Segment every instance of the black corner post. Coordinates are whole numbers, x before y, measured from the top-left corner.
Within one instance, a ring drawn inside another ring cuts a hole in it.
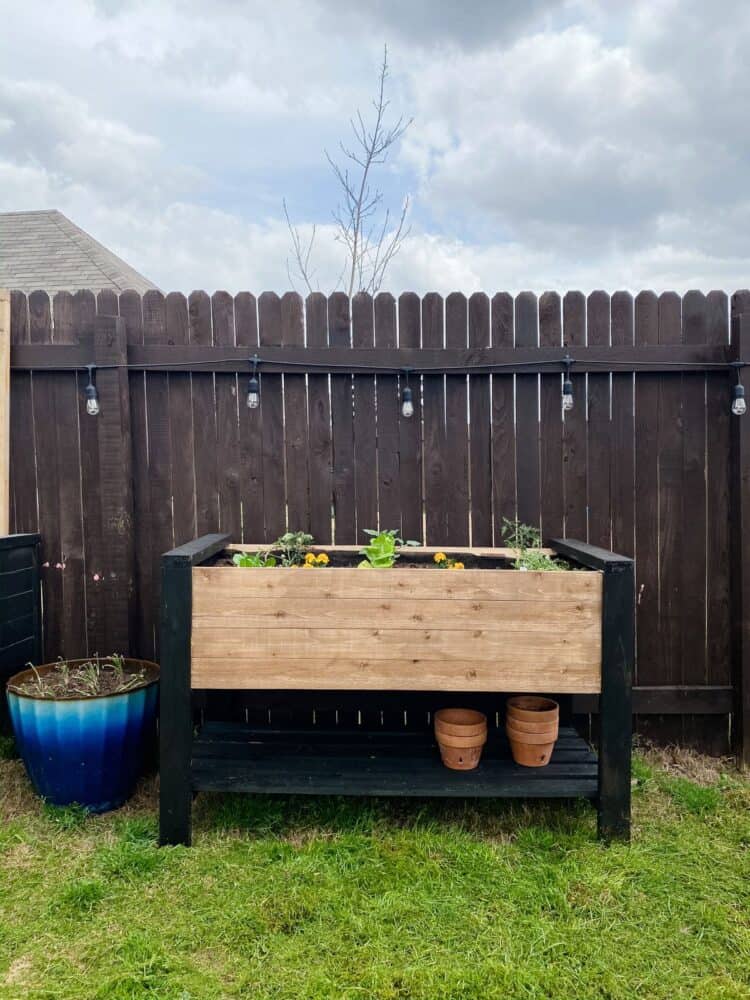
[[[632,742],[632,689],[635,654],[635,586],[634,563],[632,559],[581,542],[569,540],[554,540],[551,544],[557,552],[589,568],[601,571],[603,575],[602,646],[598,780],[598,835],[603,840],[630,839]]]
[[[230,538],[228,534],[211,534],[195,540],[164,555],[162,561],[160,682],[160,820],[159,841],[161,845],[190,845],[192,798],[191,763],[193,732],[191,686],[192,568],[219,552]]]
[[[632,687],[635,650],[635,585],[633,560],[623,558],[608,564],[604,571],[602,629],[602,673],[600,705],[599,773],[598,824],[599,836],[603,839],[629,839],[631,808],[632,704]]]
[[[190,666],[191,623],[192,611],[192,563],[175,551],[162,556],[162,604],[160,670],[160,813],[159,840],[162,845],[190,845],[192,793],[190,779],[190,762],[192,739],[192,724]]]

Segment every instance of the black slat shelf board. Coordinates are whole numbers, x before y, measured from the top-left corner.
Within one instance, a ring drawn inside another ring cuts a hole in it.
[[[191,772],[195,791],[225,791],[291,794],[391,795],[435,797],[595,797],[597,793],[597,756],[573,728],[562,728],[550,763],[544,768],[524,768],[514,764],[503,732],[491,731],[479,768],[466,772],[451,771],[443,766],[431,733],[396,733],[325,730],[262,730],[224,723],[206,723],[194,741]]]

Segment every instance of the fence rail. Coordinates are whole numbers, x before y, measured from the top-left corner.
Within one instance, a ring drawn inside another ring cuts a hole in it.
[[[52,656],[117,651],[155,657],[160,554],[198,535],[222,530],[243,541],[271,541],[286,529],[311,531],[319,543],[364,541],[363,528],[396,526],[404,536],[437,545],[498,544],[504,516],[538,525],[545,537],[572,536],[637,557],[638,655],[635,702],[642,732],[720,752],[729,750],[731,734],[743,741],[742,697],[744,596],[729,533],[741,525],[750,485],[740,463],[748,442],[730,429],[731,359],[738,357],[743,312],[750,310],[750,293],[736,293],[731,304],[736,329],[730,342],[730,304],[724,292],[565,294],[402,296],[295,295],[121,293],[11,293],[11,530],[42,532],[46,651]],[[89,363],[96,363],[102,410],[98,418],[87,418],[81,392]],[[252,354],[260,355],[261,408],[248,411],[243,399]],[[562,415],[560,359],[572,356],[575,408]],[[410,368],[416,415],[404,420],[399,407],[404,368]]]

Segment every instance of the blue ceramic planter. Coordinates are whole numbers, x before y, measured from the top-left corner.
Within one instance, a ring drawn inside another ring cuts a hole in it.
[[[45,800],[56,805],[78,804],[92,812],[102,812],[119,807],[129,798],[142,771],[146,749],[153,736],[156,719],[158,688],[158,665],[143,661],[127,661],[147,668],[145,685],[125,693],[78,699],[53,700],[32,697],[8,690],[9,709],[18,748],[34,787]],[[30,679],[32,671],[24,671],[11,678],[9,685]],[[38,668],[39,673],[55,668],[56,664]]]

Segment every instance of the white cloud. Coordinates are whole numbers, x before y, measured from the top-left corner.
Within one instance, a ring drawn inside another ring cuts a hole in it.
[[[466,19],[465,5],[451,0],[437,8],[423,0],[374,0],[364,11],[338,0],[277,0],[272,9],[260,2],[180,0],[2,4],[6,28],[0,41],[0,210],[58,207],[163,287],[284,288],[289,240],[280,210],[284,194],[305,228],[318,224],[318,281],[326,290],[341,270],[329,215],[336,195],[321,153],[346,131],[349,113],[368,102],[384,40],[391,48],[393,110],[414,113],[415,123],[383,180],[388,199],[397,205],[404,190],[414,193],[414,233],[392,265],[388,283],[392,290],[605,287],[745,286],[750,244],[750,200],[746,193],[750,139],[742,127],[750,94],[745,55],[750,41],[750,8],[740,0],[725,0],[720,15],[699,0],[643,0],[623,6],[595,0],[499,4],[483,0]]]

